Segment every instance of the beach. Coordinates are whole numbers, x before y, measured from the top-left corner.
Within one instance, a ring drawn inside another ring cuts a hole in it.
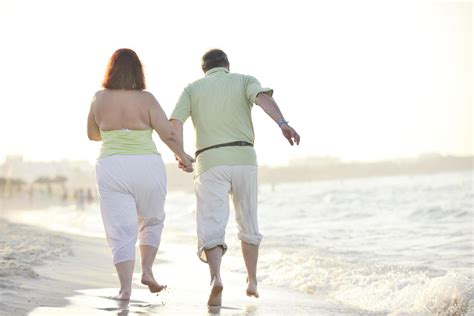
[[[472,315],[474,305],[472,227],[474,217],[472,175],[471,171],[428,175],[391,177],[281,184],[259,187],[259,216],[263,235],[258,270],[260,299],[245,296],[245,267],[241,257],[236,225],[231,216],[225,237],[229,247],[222,264],[224,285],[223,308],[209,310],[206,304],[210,288],[208,267],[197,259],[194,215],[194,196],[186,192],[169,192],[166,204],[166,223],[154,270],[157,281],[169,287],[158,295],[151,294],[139,281],[141,268],[136,263],[132,296],[130,303],[121,303],[108,298],[118,292],[118,281],[104,234],[97,203],[80,208],[75,205],[60,205],[34,209],[2,209],[0,226],[0,315],[207,315],[212,314],[235,315]]]
[[[46,306],[65,306],[69,303],[66,298],[73,295],[78,288],[94,288],[108,286],[115,286],[114,279],[108,277],[112,271],[112,266],[101,265],[101,260],[107,250],[101,242],[90,238],[49,231],[46,229],[0,220],[2,248],[0,250],[1,257],[0,298],[0,310],[3,315],[26,315],[39,308]]]
[[[261,299],[249,298],[245,296],[245,275],[226,271],[222,274],[226,279],[223,306],[219,308],[208,308],[206,304],[209,287],[207,267],[196,259],[193,247],[174,244],[165,244],[160,251],[154,268],[157,279],[169,287],[158,295],[150,293],[147,288],[139,283],[140,271],[138,265],[135,270],[132,296],[130,302],[120,302],[109,298],[117,293],[118,281],[112,264],[109,250],[103,238],[87,237],[63,233],[59,234],[40,228],[1,220],[0,224],[2,235],[2,256],[0,278],[0,315],[7,315],[199,315],[215,314],[232,315],[276,315],[293,314],[308,315],[317,311],[321,315],[338,313],[345,314],[345,309],[332,304],[316,300],[310,295],[297,293],[290,295],[284,290],[263,285],[260,287]],[[17,245],[19,237],[29,243],[39,243],[37,247]],[[7,269],[3,268],[9,260],[13,264]]]

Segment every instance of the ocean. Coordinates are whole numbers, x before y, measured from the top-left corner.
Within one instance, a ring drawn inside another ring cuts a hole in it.
[[[260,228],[264,238],[261,245],[258,272],[260,283],[280,287],[292,292],[302,292],[342,306],[358,314],[474,315],[474,196],[472,171],[433,174],[277,184],[259,186],[259,214]],[[83,210],[74,207],[64,208],[56,207],[45,211],[16,213],[16,219],[25,222],[40,222],[34,218],[48,216],[47,228],[92,236],[104,236],[98,206],[94,204]],[[162,243],[195,243],[195,202],[193,194],[181,192],[169,192],[166,205],[167,216]],[[234,272],[245,273],[236,226],[231,213],[226,235],[229,249],[223,260],[222,268]]]

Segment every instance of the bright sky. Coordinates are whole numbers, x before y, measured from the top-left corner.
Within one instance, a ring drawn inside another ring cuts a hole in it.
[[[88,141],[86,134],[86,119],[92,95],[98,90],[109,58],[116,49],[126,47],[136,50],[144,65],[148,86],[169,116],[183,88],[189,83],[201,77],[200,58],[209,48],[221,48],[228,54],[232,71],[256,76],[262,84],[275,90],[274,96],[286,118],[303,137],[299,148],[291,148],[281,136],[278,127],[257,107],[253,110],[257,152],[260,164],[284,164],[291,159],[313,155],[329,155],[348,160],[371,160],[412,156],[427,152],[472,155],[472,3],[465,1],[283,1],[219,0],[181,1],[105,1],[0,0],[0,128],[0,162],[8,154],[22,154],[27,160],[95,159],[100,145]],[[186,124],[185,148],[190,152],[194,151],[192,122]],[[170,151],[155,137],[158,147],[167,163],[173,159]]]

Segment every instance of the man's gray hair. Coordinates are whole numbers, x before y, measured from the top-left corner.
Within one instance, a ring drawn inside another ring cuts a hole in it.
[[[205,72],[213,68],[220,67],[229,67],[229,63],[226,53],[219,49],[211,49],[203,55],[202,60],[202,70]]]

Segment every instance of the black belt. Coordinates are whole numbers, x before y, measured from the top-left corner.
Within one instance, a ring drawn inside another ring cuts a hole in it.
[[[232,146],[253,146],[253,144],[245,141],[233,141],[235,142],[224,143],[211,146],[201,149],[195,152],[195,157],[197,158],[198,155],[203,152],[207,150],[216,148]]]

